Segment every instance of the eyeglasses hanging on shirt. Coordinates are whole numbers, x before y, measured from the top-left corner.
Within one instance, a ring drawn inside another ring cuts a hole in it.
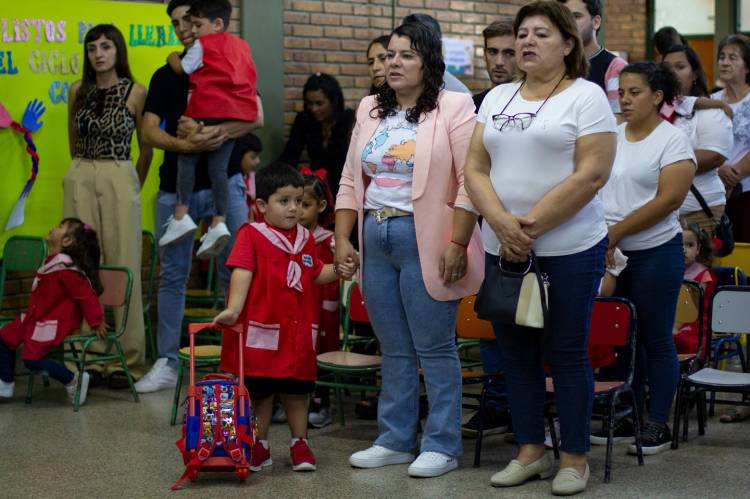
[[[501,112],[491,117],[494,128],[502,133],[505,129],[516,129],[522,131],[528,129],[531,125],[534,119],[557,89],[564,79],[566,75],[563,76],[534,113],[524,112],[511,115],[504,114],[506,110],[519,92],[525,83],[525,79],[521,84],[501,111]]]

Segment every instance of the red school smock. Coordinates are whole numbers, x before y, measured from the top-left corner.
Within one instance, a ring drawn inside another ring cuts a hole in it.
[[[245,121],[256,121],[258,112],[256,89],[257,85],[256,67],[253,61],[249,45],[245,41],[233,34],[223,32],[204,35],[199,38],[203,50],[202,67],[189,75],[190,87],[192,91],[185,114],[194,118],[234,119]]]
[[[242,225],[226,266],[246,269],[253,273],[251,285],[240,318],[247,321],[247,333],[244,352],[244,375],[251,376],[298,379],[313,381],[317,377],[316,344],[318,335],[320,308],[315,299],[314,280],[322,271],[323,263],[315,257],[314,240],[309,231],[300,225],[288,230],[280,229],[261,222]],[[236,344],[238,324],[231,328],[226,328],[223,336],[220,369],[238,375]]]
[[[318,343],[318,353],[322,353],[339,350],[339,328],[340,324],[338,311],[339,307],[339,280],[327,284],[315,286],[317,296],[316,300],[321,309],[320,336]],[[333,264],[333,253],[331,245],[334,233],[318,225],[313,234],[315,241],[315,256],[325,264]]]
[[[88,279],[82,271],[72,265],[72,261],[68,255],[60,253],[47,258],[36,274],[33,284],[27,311],[19,316],[0,330],[0,335],[10,349],[16,349],[23,343],[22,356],[23,360],[39,360],[48,355],[54,348],[62,343],[64,338],[79,328],[83,317],[93,329],[103,322],[103,312],[97,296]]]

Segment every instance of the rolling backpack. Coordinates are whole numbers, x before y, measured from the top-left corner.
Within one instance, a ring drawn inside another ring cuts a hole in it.
[[[195,382],[195,334],[211,326],[211,324],[189,324],[190,350],[190,381],[181,438],[175,443],[182,454],[185,470],[178,480],[170,488],[175,491],[186,478],[196,482],[200,471],[227,471],[234,472],[242,482],[247,478],[249,468],[251,452],[256,432],[256,423],[248,392],[244,384],[244,376],[238,376],[238,380],[223,374],[206,374],[199,382]],[[243,372],[244,333],[238,335],[239,372]]]

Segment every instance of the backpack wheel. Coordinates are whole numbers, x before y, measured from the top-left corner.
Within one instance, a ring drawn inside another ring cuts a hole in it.
[[[239,468],[236,470],[236,474],[239,480],[244,482],[247,478],[248,474],[248,469],[246,468]]]

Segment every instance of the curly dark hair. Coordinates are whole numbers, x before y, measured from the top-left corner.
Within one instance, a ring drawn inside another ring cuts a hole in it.
[[[101,252],[96,231],[90,226],[77,218],[70,217],[63,219],[61,223],[67,226],[66,236],[72,239],[71,243],[61,248],[61,252],[69,256],[75,266],[82,270],[90,282],[97,295],[100,295],[104,291],[99,276],[99,265],[101,256]]]
[[[444,84],[443,79],[445,68],[442,52],[442,43],[437,34],[421,23],[412,22],[403,24],[392,31],[391,37],[396,36],[409,38],[412,48],[422,58],[422,72],[423,90],[417,101],[415,106],[406,110],[406,120],[411,123],[418,123],[421,115],[429,113],[437,107],[438,96]],[[386,81],[378,90],[376,99],[377,105],[373,110],[378,118],[383,119],[396,114],[398,106],[395,92]]]
[[[664,102],[671,104],[680,92],[680,86],[679,81],[675,73],[669,66],[648,61],[649,62],[636,62],[625,67],[621,72],[621,76],[625,74],[637,74],[643,76],[649,87],[653,91],[662,91],[663,95],[663,99],[657,104],[656,109],[659,109]]]

